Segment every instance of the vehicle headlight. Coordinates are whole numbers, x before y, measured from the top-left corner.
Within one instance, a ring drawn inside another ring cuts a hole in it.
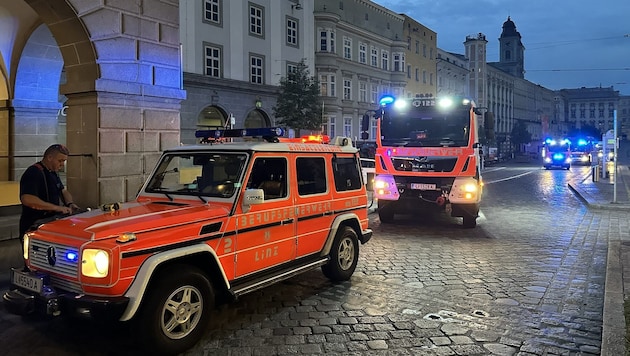
[[[379,189],[385,189],[389,187],[389,182],[382,180],[375,180],[374,183],[374,188]]]
[[[109,254],[105,250],[97,249],[85,249],[83,252],[82,265],[81,270],[83,275],[90,277],[100,278],[104,278],[108,275],[109,265]]]
[[[27,260],[29,257],[29,235],[27,232],[23,237],[23,256],[24,260]]]
[[[477,185],[474,183],[466,183],[463,187],[464,192],[471,193],[473,193],[477,191]]]
[[[552,160],[550,159],[552,158],[546,157],[545,158],[545,162],[547,163],[551,163]]]

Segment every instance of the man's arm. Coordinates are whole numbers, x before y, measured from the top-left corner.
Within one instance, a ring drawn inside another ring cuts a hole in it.
[[[36,210],[41,210],[58,212],[64,214],[68,214],[72,212],[72,209],[69,207],[61,206],[44,201],[38,197],[34,195],[28,194],[21,194],[20,199],[22,204]]]
[[[70,192],[65,188],[62,191],[63,201],[65,202],[66,206],[73,210],[75,210],[79,209],[78,205],[75,204],[72,196]]]

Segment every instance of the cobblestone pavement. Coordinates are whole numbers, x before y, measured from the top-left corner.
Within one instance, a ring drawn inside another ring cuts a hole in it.
[[[579,172],[546,172],[525,167],[522,172],[532,178],[502,182],[499,170],[494,183],[487,185],[482,217],[476,229],[462,229],[456,220],[438,214],[403,218],[391,225],[381,225],[376,214],[371,214],[371,225],[375,232],[373,239],[361,248],[360,262],[353,278],[346,283],[332,284],[317,270],[242,297],[239,301],[220,306],[203,340],[184,355],[288,355],[292,354],[381,355],[621,355],[617,353],[603,353],[602,337],[606,325],[603,312],[608,286],[609,238],[630,241],[627,210],[588,208],[567,188],[569,182],[583,182]],[[138,354],[132,339],[134,325],[87,327],[81,323],[41,319],[21,319],[2,310],[0,314],[0,342],[10,355],[42,354],[81,355]],[[558,183],[545,185],[547,179]]]

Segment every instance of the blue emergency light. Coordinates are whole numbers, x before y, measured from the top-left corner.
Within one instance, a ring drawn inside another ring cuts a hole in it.
[[[195,131],[195,137],[202,138],[202,142],[206,141],[217,140],[223,138],[232,138],[255,137],[261,137],[268,141],[274,141],[279,137],[284,135],[284,129],[277,127],[272,127],[268,128],[255,128],[233,129],[222,129],[200,130]]]

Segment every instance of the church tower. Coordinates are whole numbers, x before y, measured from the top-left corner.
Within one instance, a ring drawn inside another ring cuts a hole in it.
[[[474,100],[478,107],[483,107],[487,106],[487,82],[488,78],[487,69],[487,44],[486,35],[479,33],[476,35],[472,35],[466,36],[466,41],[464,42],[466,53],[465,57],[469,60],[468,92],[472,99]]]
[[[500,47],[500,53],[499,66],[505,71],[518,78],[524,78],[525,71],[524,68],[524,54],[525,48],[522,43],[520,33],[516,30],[516,26],[509,16],[503,24],[502,31],[499,39]]]

